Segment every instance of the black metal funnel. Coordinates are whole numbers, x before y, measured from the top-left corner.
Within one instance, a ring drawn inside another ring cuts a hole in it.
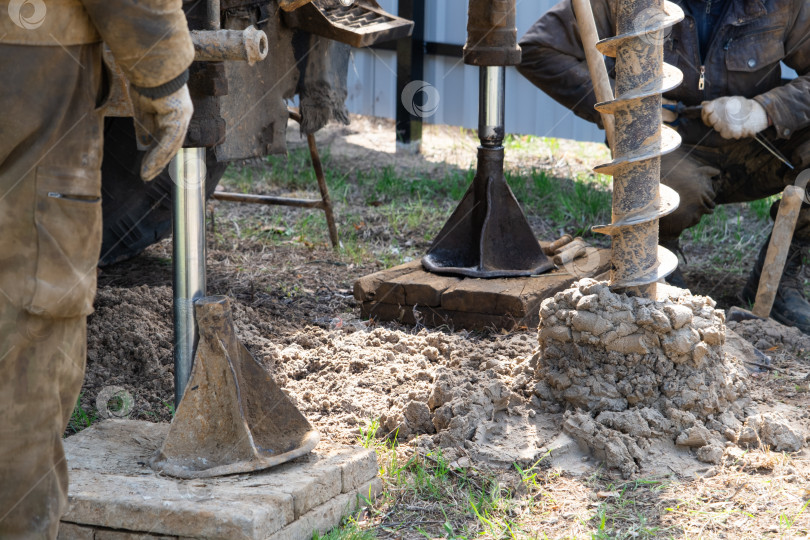
[[[423,266],[430,272],[485,278],[526,276],[545,272],[555,266],[543,252],[503,174],[504,150],[502,144],[504,133],[504,95],[505,71],[502,66],[481,67],[480,87],[479,134],[482,143],[478,150],[477,175],[460,203],[440,232],[422,260]]]

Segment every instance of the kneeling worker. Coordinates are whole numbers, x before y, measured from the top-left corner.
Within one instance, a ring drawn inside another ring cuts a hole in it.
[[[673,0],[685,11],[686,19],[672,28],[664,43],[664,60],[684,72],[684,83],[664,95],[664,120],[677,129],[684,142],[678,150],[661,157],[661,181],[680,194],[680,205],[676,211],[660,220],[659,243],[678,253],[680,233],[698,223],[703,215],[712,213],[716,205],[757,200],[779,193],[810,165],[810,3],[805,0]],[[523,54],[519,71],[538,87],[579,116],[602,126],[594,106],[596,101],[571,0],[563,0],[543,15],[520,40]],[[772,313],[772,318],[810,334],[810,305],[803,293],[802,254],[810,242],[810,207],[805,203],[800,214]],[[591,0],[600,39],[615,36],[616,0]],[[741,295],[744,300],[753,303],[767,248],[766,240]],[[757,135],[765,138],[792,162],[793,170],[753,139]],[[799,77],[788,82],[781,79],[780,61],[797,71]],[[667,279],[674,285],[686,287],[682,273],[678,269]],[[703,105],[699,115],[677,116],[682,104],[686,109]],[[775,217],[778,201],[770,210]]]

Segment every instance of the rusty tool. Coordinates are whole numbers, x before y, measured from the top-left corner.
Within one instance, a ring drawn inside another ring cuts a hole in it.
[[[321,195],[321,199],[305,199],[254,194],[248,194],[220,191],[215,191],[210,199],[234,202],[289,206],[303,208],[314,208],[323,210],[325,214],[330,241],[333,248],[338,248],[339,240],[331,199],[325,177],[314,134],[310,133],[306,135],[312,165]],[[289,110],[289,117],[300,124],[302,120],[300,112],[293,110]]]
[[[678,119],[668,125],[675,127],[678,126],[680,117],[689,118],[701,118],[703,109],[702,105],[692,106],[687,106],[681,102],[671,104],[664,104],[663,108],[671,111],[678,115]],[[795,170],[795,166],[767,139],[758,132],[753,138],[766,150],[784,164],[791,170]]]
[[[464,63],[479,66],[479,140],[477,172],[472,184],[422,259],[423,265],[428,271],[486,278],[535,275],[550,270],[554,265],[544,253],[503,174],[504,149],[505,77],[505,64],[519,64],[520,55],[515,26],[515,0],[470,0],[468,22],[468,38],[464,48]]]
[[[794,165],[769,141],[758,133],[753,138],[761,145],[770,153],[788,167],[792,170],[796,170],[795,169]]]
[[[195,308],[200,334],[200,339],[188,387],[172,421],[169,433],[160,450],[150,463],[155,470],[180,478],[201,478],[254,471],[270,467],[306,454],[319,442],[319,435],[276,383],[269,372],[253,358],[235,335],[228,297],[205,297],[196,301]]]
[[[367,47],[383,41],[394,41],[411,35],[415,22],[387,13],[376,0],[343,0],[339,2],[334,0],[282,0],[280,5],[284,22],[287,27],[304,31],[308,33],[318,35],[356,47]]]
[[[596,48],[604,55],[616,58],[616,99],[597,103],[596,108],[600,113],[613,115],[615,120],[613,161],[596,167],[596,172],[613,176],[612,222],[608,225],[593,227],[593,231],[610,235],[612,239],[610,285],[612,289],[654,298],[656,293],[655,283],[677,268],[677,257],[668,250],[658,245],[658,224],[660,217],[669,214],[678,206],[679,198],[675,191],[660,183],[660,156],[680,146],[680,138],[676,131],[661,124],[662,93],[678,86],[682,80],[682,74],[678,69],[663,62],[664,31],[684,18],[684,12],[673,3],[662,0],[627,0],[617,3],[617,36],[598,41]],[[589,60],[603,62],[600,56],[590,54]],[[580,21],[580,28],[587,26],[587,21]]]

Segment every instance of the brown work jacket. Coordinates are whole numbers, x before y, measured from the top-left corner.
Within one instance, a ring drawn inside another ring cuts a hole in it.
[[[755,99],[765,107],[778,137],[789,138],[791,134],[810,125],[810,0],[734,0],[719,23],[702,64],[700,60],[695,20],[689,15],[669,31],[664,44],[664,60],[682,70],[684,83],[664,96],[689,106],[720,97],[737,95]],[[561,104],[573,110],[578,116],[601,125],[601,119],[593,107],[596,101],[571,0],[562,0],[540,18],[521,39],[523,58],[519,68],[521,73]],[[716,146],[723,142],[721,137],[697,119],[683,119],[678,129],[686,143]],[[600,38],[612,37],[616,34],[615,0],[591,0]],[[799,77],[789,82],[781,80],[780,60],[797,71]],[[613,59],[606,59],[612,77]],[[702,72],[704,80],[703,90],[698,87]],[[682,0],[674,0],[675,4],[684,7]]]
[[[0,44],[64,47],[105,42],[130,82],[141,88],[153,88],[172,80],[184,72],[193,60],[194,52],[181,0],[0,0]],[[16,81],[5,81],[12,84]]]

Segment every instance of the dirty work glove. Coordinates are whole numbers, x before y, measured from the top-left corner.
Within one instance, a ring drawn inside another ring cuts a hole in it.
[[[769,119],[766,111],[757,101],[739,96],[724,97],[702,103],[702,118],[704,123],[718,131],[723,138],[730,139],[736,139],[752,137],[769,126]]]
[[[187,86],[184,84],[181,88],[164,97],[150,98],[143,95],[136,89],[131,88],[130,95],[132,100],[136,135],[139,147],[147,149],[141,164],[141,176],[144,181],[149,181],[156,177],[168,164],[182,146],[193,111],[193,107]]]

